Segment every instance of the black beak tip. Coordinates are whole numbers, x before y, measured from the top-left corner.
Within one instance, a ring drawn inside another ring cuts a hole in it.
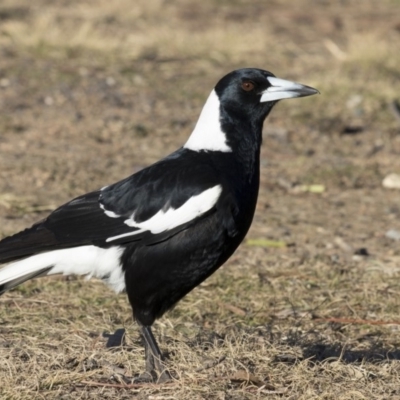
[[[302,96],[309,96],[317,94],[321,94],[320,91],[312,87],[308,86],[304,86],[304,90],[302,92]]]

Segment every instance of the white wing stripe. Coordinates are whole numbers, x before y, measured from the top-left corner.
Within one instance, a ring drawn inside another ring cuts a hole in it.
[[[198,195],[192,197],[179,208],[175,209],[171,207],[165,211],[163,210],[158,211],[154,216],[147,220],[142,222],[136,222],[133,214],[131,218],[124,221],[124,223],[133,228],[137,228],[138,229],[130,233],[126,233],[108,238],[105,242],[110,242],[126,236],[132,236],[147,231],[156,234],[173,229],[178,226],[188,222],[198,217],[211,209],[216,203],[222,191],[222,187],[219,185],[218,185],[206,190]]]

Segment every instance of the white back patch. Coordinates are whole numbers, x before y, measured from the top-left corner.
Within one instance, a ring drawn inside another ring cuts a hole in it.
[[[142,222],[136,222],[133,214],[130,219],[125,220],[124,223],[131,227],[138,228],[135,231],[111,237],[106,240],[107,243],[123,237],[132,236],[147,231],[156,234],[173,229],[178,226],[188,222],[198,217],[211,209],[216,203],[222,191],[222,188],[219,184],[193,197],[186,201],[183,205],[176,209],[171,207],[164,211],[162,209],[149,219]]]
[[[53,266],[47,275],[58,274],[69,275],[73,274],[78,275],[87,275],[89,280],[92,276],[102,278],[118,293],[125,289],[125,283],[124,274],[120,262],[120,258],[123,251],[123,247],[112,247],[106,249],[90,245],[66,249],[56,250],[38,254],[19,261],[13,262],[0,270],[0,284],[16,279],[45,268]]]
[[[232,152],[232,149],[227,145],[225,133],[221,130],[220,115],[220,101],[214,89],[210,94],[202,110],[197,123],[185,146],[183,147],[195,151],[199,151],[203,150],[208,151]]]

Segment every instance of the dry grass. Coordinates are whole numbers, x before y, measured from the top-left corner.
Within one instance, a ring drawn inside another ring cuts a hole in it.
[[[144,370],[143,352],[125,295],[116,296],[99,282],[45,278],[30,282],[0,297],[0,394],[3,399],[89,399],[93,398],[184,399],[400,399],[399,294],[400,251],[397,242],[385,237],[387,229],[400,229],[399,192],[382,189],[381,181],[388,172],[400,172],[400,125],[388,106],[399,96],[399,73],[400,1],[292,2],[280,0],[268,1],[115,1],[95,0],[82,2],[5,0],[0,4],[0,236],[6,236],[38,220],[56,205],[74,196],[111,182],[160,158],[182,144],[190,131],[209,90],[219,77],[236,67],[253,66],[269,69],[282,78],[294,79],[321,89],[321,97],[281,103],[268,119],[265,130],[260,201],[248,241],[227,264],[156,324],[156,331],[176,381],[166,386],[127,385],[128,379]],[[102,334],[123,327],[128,331],[124,347],[107,351]],[[309,192],[310,185],[323,185],[322,193]],[[356,255],[361,248],[367,248],[369,256]],[[345,133],[360,126],[359,134]]]

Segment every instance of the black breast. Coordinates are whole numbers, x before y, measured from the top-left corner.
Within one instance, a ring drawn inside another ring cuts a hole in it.
[[[208,277],[230,257],[242,241],[250,226],[254,213],[257,198],[259,182],[257,174],[250,179],[244,176],[243,171],[232,160],[232,154],[226,154],[215,163],[215,172],[222,187],[223,191],[214,209],[196,220],[192,224],[182,231],[162,242],[151,245],[132,244],[127,246],[122,258],[122,262],[125,272],[127,293],[132,306],[135,319],[145,325],[150,325],[178,302],[184,296]],[[215,162],[209,158],[208,165]]]

